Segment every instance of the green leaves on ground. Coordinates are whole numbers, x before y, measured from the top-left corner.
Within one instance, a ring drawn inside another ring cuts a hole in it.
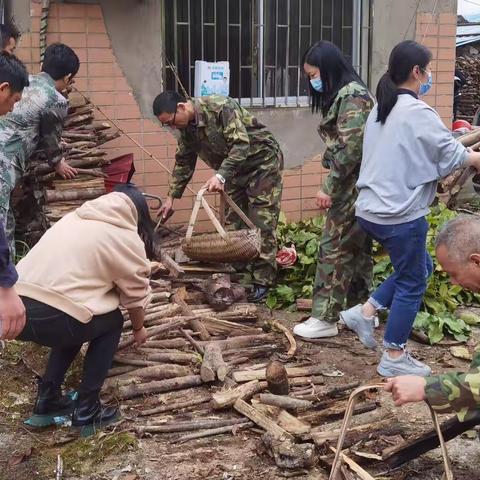
[[[447,333],[460,341],[464,341],[470,336],[470,327],[466,322],[453,314],[460,305],[480,303],[480,295],[463,290],[460,286],[451,284],[447,275],[435,261],[435,239],[437,231],[447,221],[456,216],[455,212],[448,209],[441,204],[432,208],[432,212],[428,217],[430,227],[427,238],[427,248],[434,261],[434,272],[430,279],[421,310],[416,319],[415,327],[425,332],[428,336],[432,344],[441,341]],[[281,214],[277,231],[279,247],[295,245],[297,251],[298,259],[294,266],[280,270],[277,287],[271,290],[266,303],[269,308],[281,308],[294,309],[296,298],[311,298],[315,276],[319,240],[324,222],[324,218],[320,217],[295,223],[286,223],[285,216]],[[388,257],[378,244],[374,246],[374,284],[378,285],[390,275],[392,268]]]

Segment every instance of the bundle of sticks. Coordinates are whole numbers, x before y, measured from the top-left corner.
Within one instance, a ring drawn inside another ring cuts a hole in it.
[[[16,192],[14,204],[17,221],[16,236],[22,239],[29,245],[36,243],[45,230],[65,215],[80,206],[84,201],[95,198],[105,193],[104,180],[106,176],[101,168],[110,163],[106,151],[98,147],[120,136],[119,131],[113,131],[110,123],[95,120],[93,105],[81,95],[73,93],[69,97],[69,110],[62,135],[67,163],[78,170],[78,175],[72,180],[62,180],[48,163],[43,152],[39,151],[35,154],[21,188]]]
[[[471,122],[476,111],[480,106],[480,94],[478,87],[480,80],[480,56],[472,56],[462,55],[456,59],[456,66],[463,74],[466,78],[466,85],[462,88],[459,103],[459,109],[457,114],[457,118],[466,120]]]

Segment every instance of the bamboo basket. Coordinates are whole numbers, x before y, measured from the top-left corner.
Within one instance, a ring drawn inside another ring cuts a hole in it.
[[[216,216],[204,197],[207,188],[203,188],[198,192],[187,230],[186,236],[182,243],[182,251],[193,260],[214,263],[226,263],[247,262],[259,256],[261,242],[260,231],[225,192],[221,191],[220,221]],[[192,235],[200,207],[201,205],[207,213],[217,232],[204,234]],[[225,201],[237,215],[238,215],[248,228],[234,231],[225,231]]]

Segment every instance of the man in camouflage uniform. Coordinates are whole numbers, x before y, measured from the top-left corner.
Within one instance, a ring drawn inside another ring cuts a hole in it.
[[[438,413],[456,412],[460,421],[468,420],[472,414],[477,412],[480,408],[480,345],[477,345],[470,368],[467,372],[456,372],[427,377],[429,378],[410,375],[395,377],[388,380],[386,386],[386,390],[391,392],[396,405],[426,400]],[[476,293],[480,292],[480,218],[472,216],[459,216],[446,224],[437,236],[436,243],[436,251],[437,259],[445,272],[449,275],[453,284],[459,285]]]
[[[58,174],[64,178],[72,178],[76,172],[64,161],[61,143],[61,135],[68,108],[68,100],[60,93],[72,83],[74,75],[78,72],[79,64],[78,58],[72,49],[62,44],[52,44],[46,50],[41,74],[29,76],[30,85],[24,89],[22,98],[11,112],[0,120],[0,164],[3,171],[0,186],[0,221],[4,228],[9,241],[12,258],[15,259],[15,220],[10,204],[11,194],[26,172],[31,155],[38,149]]]
[[[362,153],[363,132],[365,123],[373,105],[373,101],[366,87],[354,81],[341,88],[328,111],[322,118],[318,132],[326,147],[323,159],[323,166],[329,169],[329,173],[317,195],[317,205],[322,210],[327,210],[325,225],[320,239],[316,275],[313,290],[313,301],[311,317],[305,322],[296,326],[294,330],[294,334],[308,338],[318,338],[338,335],[337,324],[340,312],[347,306],[354,306],[369,295],[372,281],[371,241],[360,227],[355,218],[355,204],[357,193],[355,185],[358,179]]]
[[[254,300],[258,301],[264,298],[276,279],[276,254],[277,250],[276,229],[280,208],[282,181],[283,158],[279,145],[271,133],[250,113],[231,98],[215,95],[188,100],[174,91],[165,91],[156,98],[153,105],[154,114],[164,126],[173,127],[180,131],[175,165],[167,199],[160,212],[166,218],[173,205],[174,199],[181,197],[194,172],[198,156],[217,173],[206,184],[210,192],[215,192],[224,189],[261,231],[262,242],[260,255],[252,264],[253,276],[255,287]],[[243,223],[230,213],[229,218],[234,220],[235,229],[244,228]]]

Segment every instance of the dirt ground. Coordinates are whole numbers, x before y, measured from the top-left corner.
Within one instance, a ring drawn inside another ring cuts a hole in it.
[[[189,441],[182,444],[172,443],[172,434],[163,434],[137,439],[131,428],[137,423],[138,407],[151,399],[138,399],[122,406],[124,421],[111,430],[83,440],[78,440],[68,427],[31,430],[23,424],[32,408],[35,392],[35,372],[42,372],[47,351],[33,345],[13,342],[0,352],[0,480],[54,479],[58,455],[62,458],[64,469],[61,479],[78,480],[188,480],[204,479],[237,480],[262,478],[266,480],[292,477],[292,473],[279,469],[265,451],[259,430],[241,430],[236,433]],[[379,382],[375,370],[379,354],[366,351],[350,332],[344,330],[332,343],[316,344],[299,341],[297,362],[323,365],[325,372],[341,371],[343,375],[339,377],[325,377],[325,385],[333,386],[359,381],[363,383]],[[356,421],[377,420],[393,413],[395,422],[401,425],[404,438],[431,428],[431,422],[427,408],[423,405],[395,408],[386,394],[381,394],[379,407],[372,412],[355,417]],[[443,463],[438,449],[395,471],[379,473],[379,468],[372,463],[364,468],[376,473],[376,479],[421,480],[441,479]],[[448,442],[448,447],[457,480],[466,479],[470,480],[479,479],[480,451],[478,438],[461,437]],[[449,352],[449,345],[431,347],[411,342],[411,348],[419,359],[426,361],[438,373],[449,369],[466,370],[468,362],[452,357]],[[319,466],[308,471],[295,472],[295,479],[328,479],[326,472]],[[205,416],[214,417],[206,406],[170,416],[188,419]],[[299,313],[275,312],[275,317],[290,326],[301,318]],[[70,385],[75,385],[81,368],[78,363],[67,380]],[[382,331],[381,326],[376,334],[380,340]]]

